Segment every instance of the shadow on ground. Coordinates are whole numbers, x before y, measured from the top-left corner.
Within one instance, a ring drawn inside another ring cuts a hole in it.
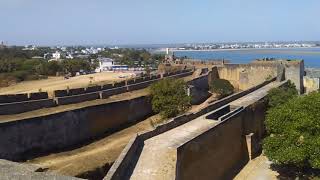
[[[271,167],[271,168],[273,171],[277,171],[279,174],[277,178],[281,180],[295,179],[300,180],[320,180],[320,169],[305,168],[303,169],[293,166],[284,166],[272,164]]]

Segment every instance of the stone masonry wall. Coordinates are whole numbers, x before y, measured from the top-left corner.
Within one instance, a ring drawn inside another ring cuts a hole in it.
[[[140,97],[134,99],[123,101],[114,102],[106,104],[88,107],[40,117],[27,119],[22,119],[18,121],[6,122],[0,123],[0,159],[14,160],[16,161],[28,159],[28,158],[38,154],[69,147],[86,141],[91,138],[97,137],[105,133],[116,129],[126,124],[135,122],[141,120],[150,115],[152,111],[149,97]]]

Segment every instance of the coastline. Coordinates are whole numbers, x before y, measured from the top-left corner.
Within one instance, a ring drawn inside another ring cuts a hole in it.
[[[247,48],[231,49],[215,49],[199,50],[186,50],[170,49],[170,51],[175,52],[203,52],[220,51],[241,51],[252,50],[250,51],[259,50],[273,50],[271,51],[278,50],[286,50],[303,49],[320,49],[320,46],[316,47],[302,47],[286,48]],[[158,50],[161,52],[165,52],[165,50]]]

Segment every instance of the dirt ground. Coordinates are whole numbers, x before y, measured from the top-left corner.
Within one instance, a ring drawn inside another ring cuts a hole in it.
[[[155,115],[137,124],[118,132],[92,143],[87,145],[80,148],[69,151],[59,153],[37,158],[27,162],[41,166],[43,168],[48,168],[56,171],[60,174],[72,176],[76,176],[83,175],[84,172],[89,172],[104,167],[106,164],[111,166],[112,164],[132,137],[138,132],[145,131],[154,129],[150,122],[152,120],[156,120],[160,119],[160,115]]]
[[[72,88],[86,87],[90,85],[91,84],[104,84],[111,83],[115,81],[118,81],[126,79],[124,78],[119,78],[122,77],[128,77],[126,78],[134,77],[134,73],[126,72],[101,72],[103,73],[98,73],[86,75],[76,76],[69,79],[64,79],[64,77],[50,77],[47,79],[42,80],[26,81],[7,87],[0,88],[0,94],[26,93],[33,92],[39,92],[39,88],[42,91],[48,91],[50,95],[54,90],[63,89],[67,89],[67,87]]]

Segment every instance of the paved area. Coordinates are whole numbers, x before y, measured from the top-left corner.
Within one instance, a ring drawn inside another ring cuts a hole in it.
[[[274,171],[270,168],[271,163],[268,159],[268,158],[263,155],[260,155],[260,156],[249,162],[240,172],[234,179],[235,180],[277,180],[278,173]]]
[[[41,170],[38,166],[30,165],[26,165],[8,161],[4,160],[0,160],[0,179],[3,180],[45,180],[43,179],[50,180],[76,180],[80,178],[71,177],[60,175],[50,172],[41,172]]]
[[[283,82],[274,82],[270,83],[263,87],[247,95],[232,102],[229,104],[236,106],[241,106],[245,107],[253,103],[254,102],[259,100],[263,98],[267,95],[269,90],[275,87],[277,87],[284,83],[285,83],[285,81]]]

